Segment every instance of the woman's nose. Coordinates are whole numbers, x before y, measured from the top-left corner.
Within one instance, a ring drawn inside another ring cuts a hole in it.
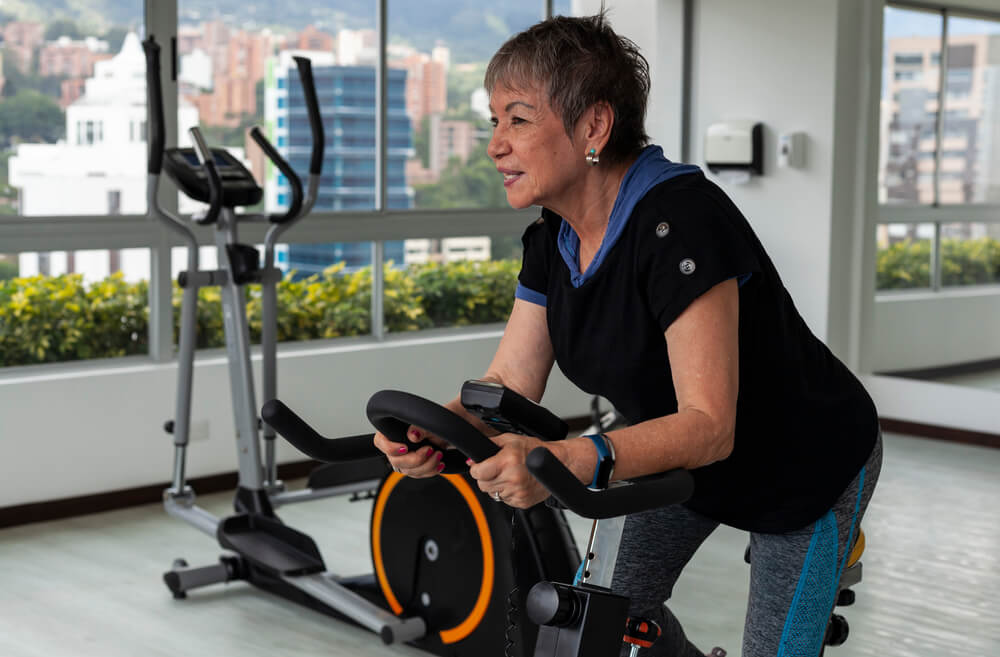
[[[503,137],[500,128],[493,129],[494,130],[487,147],[487,153],[490,158],[495,160],[504,155],[509,151],[509,146],[507,142]]]

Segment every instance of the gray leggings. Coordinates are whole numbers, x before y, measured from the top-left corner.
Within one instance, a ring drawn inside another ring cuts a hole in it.
[[[872,453],[864,467],[827,514],[803,529],[781,534],[750,533],[752,559],[749,600],[744,629],[742,657],[815,657],[820,653],[839,578],[877,481],[882,459],[882,443],[880,435]],[[651,649],[642,652],[649,657],[702,657],[705,653],[688,641],[677,619],[663,603],[670,599],[678,576],[701,544],[718,527],[718,522],[677,505],[627,517],[613,581],[613,590],[631,598],[630,614],[657,620],[664,633]]]

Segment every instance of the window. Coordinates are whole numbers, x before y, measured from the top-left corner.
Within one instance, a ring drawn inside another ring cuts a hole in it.
[[[178,60],[176,139],[185,146],[189,126],[200,125],[210,145],[226,147],[248,165],[266,190],[262,209],[273,212],[288,204],[289,187],[245,137],[246,128],[258,123],[300,174],[308,165],[310,144],[301,88],[290,62],[290,51],[305,51],[313,61],[326,132],[326,158],[313,214],[290,230],[280,263],[287,270],[319,272],[334,266],[345,276],[367,269],[372,279],[371,295],[385,295],[386,318],[368,318],[371,333],[449,324],[438,320],[405,326],[392,324],[390,296],[398,276],[410,276],[410,269],[440,267],[457,261],[477,263],[517,262],[520,230],[531,218],[508,210],[499,177],[482,175],[488,160],[469,149],[484,148],[486,122],[470,114],[486,105],[480,86],[486,59],[503,40],[542,17],[545,1],[518,0],[505,6],[429,15],[426,9],[398,0],[385,0],[388,44],[379,43],[374,3],[355,3],[352,9],[319,7],[308,12],[286,12],[280,4],[258,5],[254,19],[231,13],[206,13],[201,0],[159,0],[156,4],[127,0],[96,20],[82,9],[77,26],[108,46],[62,86],[38,70],[23,71],[37,90],[8,76],[3,89],[5,109],[21,103],[40,119],[33,135],[17,135],[2,145],[0,213],[14,216],[3,228],[5,256],[0,256],[0,281],[41,275],[46,280],[77,275],[84,287],[118,279],[137,286],[163,288],[159,270],[150,267],[163,231],[145,220],[146,167],[145,66],[139,34],[156,34],[162,46],[176,35]],[[440,100],[443,88],[444,104],[433,108],[445,123],[437,161],[454,179],[453,189],[412,174],[417,152],[431,152],[419,130],[432,96]],[[19,65],[35,66],[45,24],[20,41],[5,39],[6,50],[17,49]],[[166,361],[172,357],[170,337],[157,330],[156,346],[143,334],[138,351]],[[477,162],[476,189],[461,189],[461,167],[454,162]],[[172,312],[169,298],[143,311],[151,323]],[[453,209],[453,225],[441,224],[441,215],[409,211]],[[388,66],[384,92],[375,86],[382,61]],[[569,0],[554,2],[555,13],[570,13]],[[34,20],[17,6],[7,12],[20,20]],[[65,218],[80,216],[71,230],[62,229]],[[495,320],[455,318],[452,325]],[[142,17],[143,5],[156,8],[154,17]],[[184,200],[177,207],[182,214],[195,208]],[[177,24],[163,24],[162,16],[177,15]],[[407,212],[405,232],[397,214]],[[342,241],[329,242],[331,231]]]
[[[146,224],[138,225],[145,210],[145,134],[136,134],[131,125],[145,119],[144,87],[134,85],[134,76],[146,70],[138,36],[143,27],[142,2],[127,0],[102,13],[77,4],[53,16],[26,5],[4,7],[6,28],[16,24],[18,29],[4,30],[4,83],[1,88],[5,130],[0,141],[0,211],[6,254],[0,258],[0,367],[148,353],[148,286],[151,237]],[[86,39],[54,41],[46,38],[47,28],[59,21]],[[12,298],[30,298],[15,320],[9,312]]]
[[[995,253],[998,224],[982,222],[982,208],[1000,205],[1000,150],[993,135],[1000,133],[995,80],[1000,74],[1000,18],[970,17],[945,9],[933,11],[888,6],[885,10],[883,110],[879,173],[879,194],[884,222],[878,228],[878,290],[921,288],[939,290],[963,285],[997,284]],[[939,216],[933,221],[906,221],[907,213]]]

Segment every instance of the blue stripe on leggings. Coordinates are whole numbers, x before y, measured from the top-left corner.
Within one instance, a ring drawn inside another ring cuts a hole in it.
[[[816,522],[810,544],[783,631],[777,657],[800,657],[813,654],[809,651],[823,639],[826,627],[825,623],[816,621],[829,613],[830,603],[829,587],[825,585],[835,576],[837,567],[837,525],[834,513],[830,511]]]
[[[858,493],[843,557],[838,564],[839,541],[836,517],[832,510],[817,521],[800,577],[784,627],[777,657],[796,657],[818,654],[825,636],[827,620],[833,607],[837,587],[851,549],[864,488],[865,468],[861,468],[859,476]]]

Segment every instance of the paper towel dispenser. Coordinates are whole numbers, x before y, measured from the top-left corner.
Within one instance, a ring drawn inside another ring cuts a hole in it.
[[[714,174],[723,171],[740,171],[763,175],[763,127],[761,123],[749,120],[735,120],[715,123],[707,127],[704,152],[706,165]]]

